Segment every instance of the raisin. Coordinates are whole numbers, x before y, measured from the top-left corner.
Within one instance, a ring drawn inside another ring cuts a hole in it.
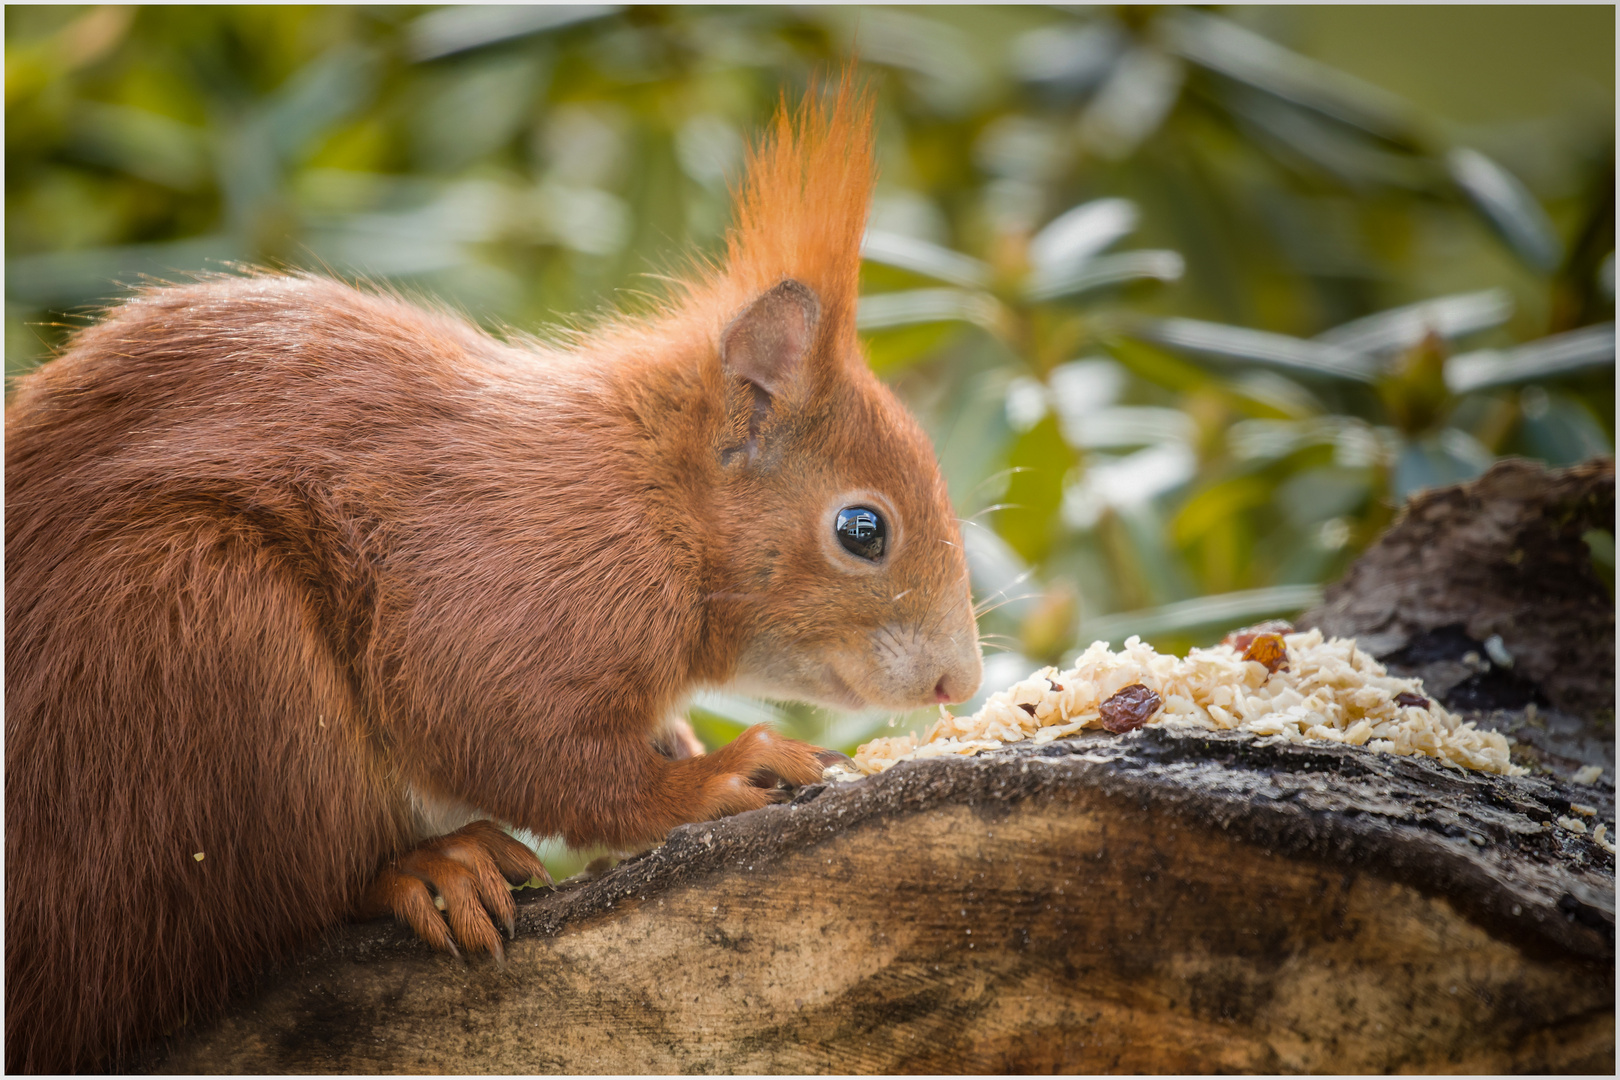
[[[1222,644],[1228,645],[1241,653],[1246,651],[1257,637],[1264,634],[1286,634],[1295,632],[1293,625],[1284,620],[1268,620],[1255,625],[1231,632],[1222,640]]]
[[[1036,706],[1033,704],[1025,703],[1018,706],[1031,716],[1036,716]]]
[[[1099,708],[1103,728],[1118,735],[1141,727],[1160,709],[1162,702],[1158,694],[1144,685],[1139,683],[1125,687],[1104,701]]]
[[[1430,707],[1431,701],[1424,696],[1408,691],[1404,691],[1396,695],[1394,700],[1398,705],[1407,706],[1414,706],[1426,709]]]
[[[1052,680],[1048,679],[1049,685],[1052,691],[1057,692],[1062,692],[1065,688],[1061,685]]]
[[[1278,670],[1287,666],[1287,652],[1284,640],[1280,634],[1266,633],[1255,636],[1243,652],[1243,660],[1259,662],[1264,665],[1269,673],[1274,673]]]

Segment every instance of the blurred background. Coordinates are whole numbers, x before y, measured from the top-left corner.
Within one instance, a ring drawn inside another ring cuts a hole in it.
[[[6,376],[27,372],[125,285],[248,261],[357,274],[450,302],[487,327],[537,328],[602,306],[632,307],[693,249],[717,250],[745,147],[775,106],[856,53],[878,97],[879,185],[867,240],[860,321],[874,369],[914,408],[934,439],[967,534],[991,691],[1092,641],[1138,634],[1166,651],[1211,642],[1232,626],[1306,609],[1415,489],[1472,477],[1506,454],[1563,465],[1614,451],[1614,7],[1367,7],[51,7],[7,7],[6,16]],[[691,716],[711,748],[760,718],[841,750],[927,716],[853,715],[704,694]],[[1612,587],[1613,533],[1586,536]]]

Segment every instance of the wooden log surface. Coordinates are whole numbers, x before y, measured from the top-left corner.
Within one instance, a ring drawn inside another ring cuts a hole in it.
[[[340,928],[321,947],[242,992],[225,1018],[183,1031],[123,1068],[159,1072],[711,1072],[1322,1071],[1614,1071],[1614,855],[1592,838],[1596,824],[1614,827],[1613,606],[1579,537],[1613,519],[1613,462],[1556,473],[1509,461],[1470,484],[1421,495],[1305,621],[1357,640],[1469,718],[1512,734],[1536,775],[1504,778],[1343,746],[1149,729],[907,764],[855,783],[801,788],[789,804],[674,830],[664,844],[595,877],[523,893],[505,967],[442,957],[388,921]],[[1495,634],[1516,662],[1498,665],[1485,644]],[[1603,773],[1596,785],[1570,779],[1583,764]]]
[[[1331,636],[1351,637],[1399,676],[1421,678],[1430,694],[1480,727],[1498,730],[1518,741],[1517,759],[1565,777],[1584,766],[1597,766],[1614,782],[1615,608],[1612,594],[1599,580],[1583,534],[1595,528],[1613,531],[1615,518],[1614,460],[1600,458],[1569,469],[1547,470],[1533,462],[1507,458],[1471,482],[1418,493],[1393,524],[1326,593],[1323,604],[1297,621]]]
[[[665,844],[586,883],[524,897],[505,967],[440,957],[388,922],[343,928],[323,949],[272,976],[218,1024],[180,1036],[137,1067],[178,1072],[696,1072],[1327,1071],[1612,1071],[1614,1063],[1613,856],[1554,822],[1580,801],[1613,824],[1613,790],[1533,777],[1502,778],[1332,745],[1266,745],[1231,734],[1181,735],[1150,728],[1120,736],[1094,735],[970,758],[913,762],[856,783],[801,789],[791,804],[674,830]]]

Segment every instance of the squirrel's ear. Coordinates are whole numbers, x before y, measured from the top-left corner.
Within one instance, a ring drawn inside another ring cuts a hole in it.
[[[819,300],[809,288],[789,278],[763,294],[725,328],[720,339],[719,352],[722,363],[729,372],[738,375],[774,399],[801,377],[814,339],[819,317]]]

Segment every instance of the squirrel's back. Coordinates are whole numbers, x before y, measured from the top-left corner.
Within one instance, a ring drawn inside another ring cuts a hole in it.
[[[589,554],[569,551],[568,509],[615,499],[612,447],[584,453],[586,433],[621,423],[575,358],[501,343],[458,319],[322,278],[256,274],[146,291],[76,337],[60,358],[20,382],[6,419],[7,1067],[50,1072],[97,1060],[218,1006],[229,983],[344,917],[382,860],[418,841],[409,800],[442,794],[411,778],[456,763],[413,761],[402,724],[447,724],[475,698],[494,697],[523,676],[523,658],[501,657],[512,588],[561,567],[590,567]],[[554,628],[584,676],[619,632],[586,615]],[[594,530],[620,560],[656,561],[635,520]],[[436,670],[412,673],[411,635],[438,639]],[[658,589],[663,575],[647,571],[635,588]],[[434,626],[411,621],[423,610],[438,613]],[[88,885],[94,914],[77,914]]]

